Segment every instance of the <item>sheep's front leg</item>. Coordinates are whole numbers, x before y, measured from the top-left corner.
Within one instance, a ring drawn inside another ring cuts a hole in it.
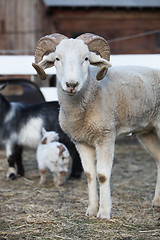
[[[103,142],[103,144],[99,144],[96,146],[97,162],[97,176],[99,184],[100,190],[100,203],[99,210],[97,216],[97,217],[102,218],[110,219],[111,209],[112,205],[110,189],[110,179],[113,161],[114,155],[115,138],[110,136],[109,136],[107,140],[108,141]]]
[[[88,208],[86,214],[90,216],[95,216],[97,215],[98,207],[98,200],[97,189],[96,174],[96,170],[95,163],[96,157],[94,148],[93,148],[86,144],[76,144],[76,147],[80,155],[85,174],[87,178],[88,184],[88,192],[89,196],[88,203]]]

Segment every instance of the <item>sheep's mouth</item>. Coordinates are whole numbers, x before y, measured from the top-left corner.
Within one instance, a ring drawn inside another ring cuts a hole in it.
[[[72,96],[76,94],[76,92],[70,91],[66,91],[66,93],[70,96]]]

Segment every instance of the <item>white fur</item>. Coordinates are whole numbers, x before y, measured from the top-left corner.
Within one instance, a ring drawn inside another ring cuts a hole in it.
[[[18,137],[16,133],[12,133],[12,135],[11,135],[9,140],[7,141],[6,146],[6,154],[7,158],[11,155],[12,151],[12,147],[14,142],[17,142]],[[7,174],[8,176],[10,175],[8,174]]]
[[[61,79],[61,84],[64,91],[68,91],[67,90],[66,82],[73,83],[79,82],[78,83],[80,84],[76,87],[78,92],[82,87],[88,76],[88,73],[89,61],[85,61],[86,57],[90,58],[89,57],[88,47],[84,44],[82,40],[76,40],[78,41],[78,45],[76,44],[75,39],[70,39],[70,45],[66,39],[62,41],[63,46],[62,48],[60,43],[57,47],[57,51],[55,53],[55,60],[57,57],[60,61],[55,61],[55,66],[57,70],[58,68],[57,77],[59,79]],[[64,48],[66,52],[64,57]],[[76,53],[76,55],[75,56],[75,52],[78,53],[78,58]],[[74,49],[74,51],[70,51],[70,49]],[[81,49],[81,51],[78,50]]]
[[[43,129],[42,134],[43,132],[43,136],[41,142],[38,146],[36,154],[37,161],[38,163],[38,167],[40,171],[41,178],[40,179],[40,184],[43,184],[45,181],[45,175],[46,169],[49,169],[53,174],[53,179],[54,185],[58,186],[64,184],[68,178],[70,174],[71,168],[71,158],[68,149],[61,143],[57,142],[58,138],[58,134],[52,131],[48,132]],[[60,147],[64,148],[62,153],[60,153]]]
[[[39,130],[40,128],[41,130],[42,126],[43,123],[41,118],[31,118],[30,121],[28,121],[26,125],[24,125],[19,134],[19,144],[21,144],[28,147],[35,148],[37,147],[41,138],[41,134]],[[32,142],[31,140],[32,138]]]
[[[41,142],[42,143],[44,139],[46,142],[46,144],[57,141],[59,140],[59,136],[58,133],[57,133],[53,131],[46,131],[43,127],[42,130],[42,134],[43,136]]]

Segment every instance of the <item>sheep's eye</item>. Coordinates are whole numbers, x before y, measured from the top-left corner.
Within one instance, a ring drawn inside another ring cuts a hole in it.
[[[87,57],[86,56],[85,61],[88,61],[90,59]]]
[[[58,58],[56,58],[56,61],[60,61],[60,59]]]

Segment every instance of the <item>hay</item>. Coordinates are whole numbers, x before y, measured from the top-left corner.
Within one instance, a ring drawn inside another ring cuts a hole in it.
[[[136,142],[126,143],[122,142],[117,143],[115,158],[111,180],[112,198],[113,202],[112,217],[110,221],[103,220],[92,217],[92,218],[85,216],[88,199],[87,186],[85,179],[70,179],[65,186],[57,188],[52,186],[52,176],[48,175],[48,180],[45,186],[39,187],[39,175],[33,151],[26,151],[24,155],[25,160],[26,178],[19,178],[14,181],[4,179],[5,172],[7,164],[3,150],[0,153],[0,229],[0,239],[14,240],[19,239],[31,240],[36,239],[51,239],[57,240],[61,239],[72,240],[88,239],[95,240],[105,239],[114,240],[151,240],[160,239],[160,211],[151,207],[151,201],[154,195],[154,191],[156,178],[156,166],[153,160]]]

